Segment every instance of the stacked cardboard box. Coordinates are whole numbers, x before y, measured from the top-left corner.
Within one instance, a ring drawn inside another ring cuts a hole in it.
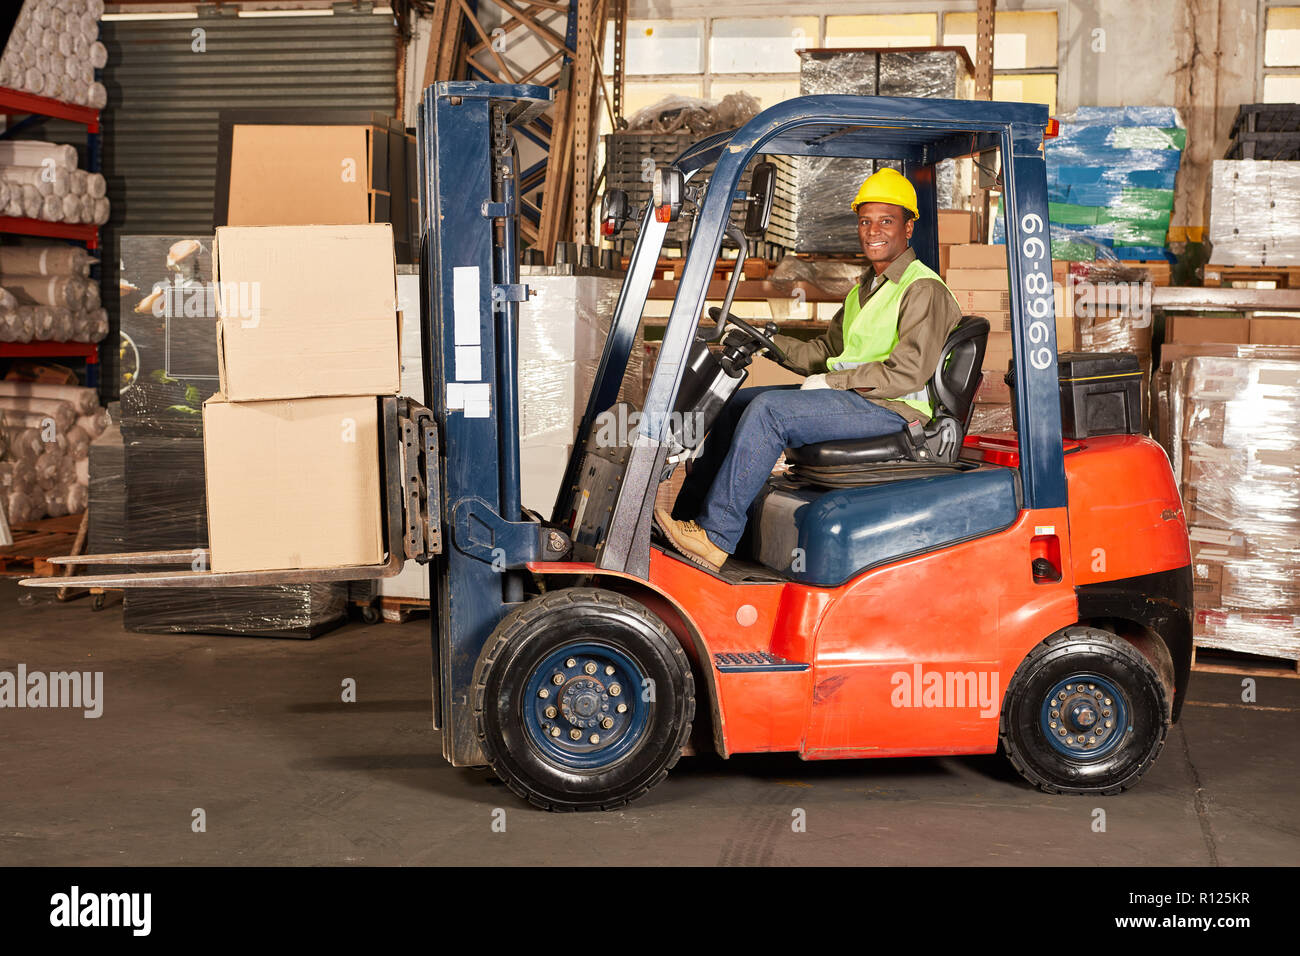
[[[981,315],[989,321],[990,327],[983,365],[983,381],[976,395],[976,406],[970,432],[1006,431],[1011,429],[1010,391],[1003,379],[1010,366],[1013,353],[1008,269],[1005,245],[957,244],[949,248],[946,282],[957,299],[963,314]],[[1074,347],[1073,302],[1064,289],[1068,264],[1053,262],[1052,281],[1058,351],[1068,351]]]
[[[1171,442],[1193,550],[1195,613],[1194,633],[1197,645],[1300,660],[1300,440],[1300,349],[1257,349],[1247,346],[1230,350],[1238,354],[1177,358],[1171,364]]]
[[[209,539],[213,571],[235,571],[377,565],[384,560],[380,480],[381,438],[378,400],[401,389],[393,232],[389,224],[370,225],[218,228],[214,254],[218,299],[217,343],[220,392],[203,405]]]

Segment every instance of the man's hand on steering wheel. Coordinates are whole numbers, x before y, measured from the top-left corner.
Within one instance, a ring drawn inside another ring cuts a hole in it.
[[[728,312],[725,317],[726,323],[743,332],[753,340],[761,344],[773,359],[782,365],[788,367],[788,358],[784,352],[774,341],[771,337],[776,331],[776,325],[770,322],[764,331],[759,330],[745,321]],[[722,315],[721,309],[717,307],[709,307],[708,312],[709,317],[716,323]]]

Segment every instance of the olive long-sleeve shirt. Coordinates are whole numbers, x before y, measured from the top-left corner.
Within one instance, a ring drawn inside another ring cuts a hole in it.
[[[873,402],[898,414],[908,421],[924,419],[923,413],[903,403],[885,398],[909,395],[925,387],[934,374],[947,336],[961,319],[961,309],[942,281],[923,277],[912,282],[904,292],[899,305],[898,343],[886,359],[839,371],[827,370],[827,360],[843,353],[843,306],[834,316],[826,333],[816,339],[805,341],[779,334],[772,337],[786,354],[790,364],[806,374],[825,373],[828,386],[840,389],[854,389]],[[897,283],[916,255],[909,247],[884,273],[884,281],[872,289],[875,272],[870,266],[860,279],[857,291],[860,307],[886,282]]]

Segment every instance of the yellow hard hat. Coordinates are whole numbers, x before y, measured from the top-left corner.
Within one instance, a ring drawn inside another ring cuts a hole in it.
[[[908,179],[893,168],[885,167],[868,177],[862,184],[852,202],[852,208],[855,213],[859,205],[866,202],[881,202],[899,205],[908,211],[914,219],[919,217],[918,202],[915,189]]]

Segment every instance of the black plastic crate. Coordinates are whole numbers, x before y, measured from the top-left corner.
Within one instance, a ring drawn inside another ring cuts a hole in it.
[[[1143,371],[1137,354],[1124,352],[1065,352],[1058,355],[1058,375],[1063,439],[1079,439],[1114,434],[1145,434],[1141,399]],[[1015,386],[1014,363],[1004,379],[1012,390],[1013,427],[1019,431],[1018,416],[1014,393]]]
[[[1241,133],[1257,133],[1300,132],[1300,104],[1244,104],[1240,106],[1228,138],[1235,139]]]
[[[703,137],[693,133],[664,133],[645,131],[627,131],[605,135],[607,188],[623,189],[632,203],[641,207],[651,199],[651,175],[655,167],[669,164]],[[762,156],[756,161],[769,160],[777,166],[777,181],[769,227],[765,236],[765,243],[787,249],[793,247],[793,164],[789,156]],[[665,245],[678,244],[684,249],[689,242],[695,219],[688,213],[668,227]],[[709,164],[691,179],[694,184],[708,183],[716,164]],[[734,203],[730,219],[739,226],[743,224],[746,209],[742,203]],[[748,189],[753,166],[742,176],[742,187]],[[635,236],[637,225],[632,223],[623,234],[623,238]],[[751,255],[758,254],[759,249],[751,248]]]
[[[1300,131],[1293,132],[1240,132],[1230,143],[1224,158],[1230,160],[1254,160],[1291,161],[1300,159]]]

